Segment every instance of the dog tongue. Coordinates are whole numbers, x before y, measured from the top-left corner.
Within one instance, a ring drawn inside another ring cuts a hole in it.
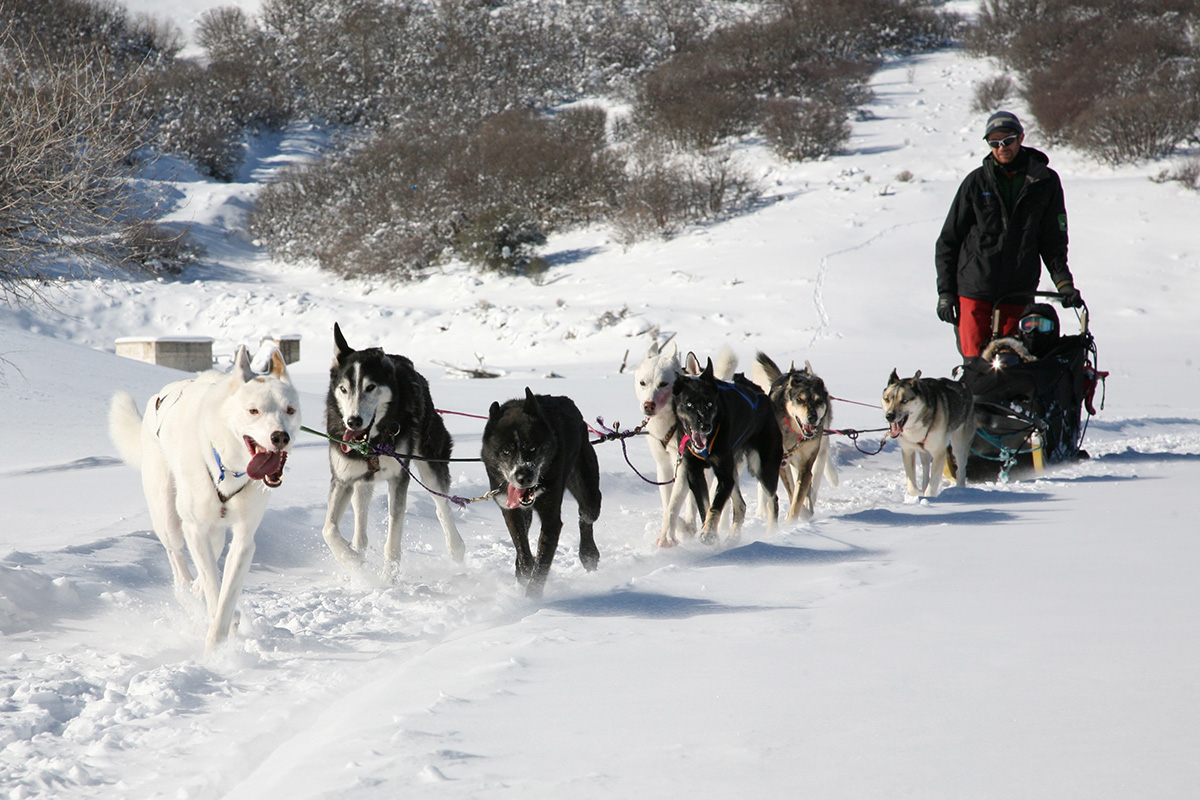
[[[507,499],[506,504],[509,509],[515,509],[520,506],[523,496],[526,490],[515,487],[510,484],[507,488]]]
[[[280,473],[283,468],[284,454],[280,452],[259,452],[251,458],[246,470],[247,475],[254,480],[260,480],[267,476]]]
[[[890,424],[889,434],[894,438],[900,436],[902,432],[902,426],[895,422]]]

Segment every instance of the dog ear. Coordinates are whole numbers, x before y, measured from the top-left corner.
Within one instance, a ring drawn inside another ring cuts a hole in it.
[[[701,377],[713,378],[714,374],[714,369],[711,357],[707,359],[706,365],[704,370],[701,374]]]
[[[291,382],[287,370],[286,363],[279,349],[275,348],[273,350],[270,362],[269,374],[282,381],[287,382]]]
[[[233,367],[231,371],[232,377],[242,383],[246,383],[253,379],[256,375],[252,367],[248,349],[243,345],[239,345],[233,358]]]
[[[529,387],[526,387],[525,392],[525,404],[524,408],[526,412],[532,415],[539,415],[541,411],[540,405],[532,391]]]
[[[692,352],[689,351],[685,360],[685,372],[690,375],[700,375],[701,370],[697,356]]]
[[[916,381],[916,380],[920,379],[921,375],[921,370],[917,370],[915,374],[914,375],[912,380]]]
[[[888,386],[898,383],[900,379],[899,379],[896,368],[894,368],[891,373],[889,377]]]
[[[810,361],[806,359],[805,362],[805,366],[804,373],[811,377],[814,375],[813,369],[812,369]]]
[[[495,420],[500,414],[501,409],[501,405],[498,401],[494,401],[491,405],[489,411],[489,421]]]
[[[677,353],[677,343],[673,341],[669,344],[669,349],[662,350],[662,354],[668,359],[676,357]]]
[[[335,321],[334,326],[334,361],[335,365],[341,363],[346,356],[354,352],[352,348],[347,343],[340,329],[339,325]]]

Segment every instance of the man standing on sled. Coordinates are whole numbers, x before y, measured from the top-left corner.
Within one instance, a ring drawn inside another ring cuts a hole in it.
[[[1048,155],[1025,146],[1023,127],[1014,113],[999,111],[988,117],[984,137],[990,149],[981,166],[970,173],[960,185],[936,245],[938,318],[956,326],[959,348],[964,358],[976,357],[991,338],[993,304],[1002,297],[1006,301],[999,306],[1002,335],[1014,335],[1022,311],[1035,298],[1044,262],[1065,307],[1079,307],[1083,303],[1067,265],[1068,236],[1064,195],[1059,175],[1048,167]]]

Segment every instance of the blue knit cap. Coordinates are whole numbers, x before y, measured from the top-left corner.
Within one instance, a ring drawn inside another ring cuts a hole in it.
[[[989,135],[998,130],[1009,130],[1015,133],[1019,134],[1023,133],[1023,128],[1020,122],[1016,116],[1010,112],[1004,111],[999,111],[992,114],[988,119],[985,128],[984,138],[987,139]]]

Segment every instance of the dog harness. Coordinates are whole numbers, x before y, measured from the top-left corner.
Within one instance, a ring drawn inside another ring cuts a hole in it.
[[[752,396],[734,383],[714,379],[719,391],[734,391],[749,405],[752,411],[757,411],[762,395]],[[691,443],[690,436],[685,433],[681,440],[680,453],[683,454],[685,448],[697,457],[703,460],[707,460],[712,444],[720,430],[719,424],[709,439],[709,445],[698,452]],[[739,439],[733,444],[734,451],[750,433],[748,428]]]
[[[220,485],[227,477],[238,478],[245,477],[247,473],[227,470],[222,461],[216,446],[212,444],[212,450],[220,475],[213,481],[217,496],[221,503],[221,517],[225,518],[227,510],[226,506],[228,501],[250,485],[251,481],[247,481],[229,495],[225,495],[220,489]]]

